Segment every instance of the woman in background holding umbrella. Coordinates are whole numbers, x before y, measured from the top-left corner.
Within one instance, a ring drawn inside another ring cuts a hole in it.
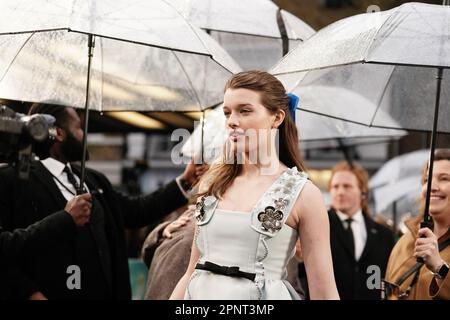
[[[232,154],[225,153],[223,159],[211,167],[199,184],[200,195],[196,210],[197,226],[189,265],[185,274],[178,283],[172,294],[172,299],[262,299],[300,299],[286,279],[286,263],[294,255],[296,239],[300,236],[309,283],[311,299],[339,299],[334,279],[329,239],[329,228],[325,206],[318,188],[308,181],[301,159],[297,143],[298,139],[293,112],[296,106],[296,97],[287,95],[281,82],[267,72],[249,71],[235,74],[225,85],[224,110]],[[279,150],[276,149],[275,134],[279,130]],[[256,133],[257,139],[251,139],[251,132]],[[257,153],[257,158],[251,157]]]
[[[398,242],[391,253],[386,274],[385,291],[388,299],[422,300],[427,299],[450,299],[450,276],[448,275],[450,259],[450,233],[449,229],[450,223],[450,149],[437,149],[434,156],[429,213],[433,219],[433,231],[428,228],[419,228],[420,221],[424,219],[422,215],[410,220],[406,223],[410,231],[403,236]],[[425,165],[422,177],[422,206],[424,205],[426,194],[428,165]],[[417,262],[415,258],[422,258],[424,262]]]

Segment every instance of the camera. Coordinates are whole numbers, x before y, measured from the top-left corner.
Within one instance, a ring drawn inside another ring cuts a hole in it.
[[[49,115],[37,114],[29,116],[15,112],[7,106],[0,106],[0,163],[7,163],[13,165],[16,169],[17,174],[19,178],[24,179],[28,178],[30,164],[34,157],[32,150],[32,146],[34,142],[43,142],[49,139],[53,139],[56,135],[56,130],[53,126],[55,118]]]

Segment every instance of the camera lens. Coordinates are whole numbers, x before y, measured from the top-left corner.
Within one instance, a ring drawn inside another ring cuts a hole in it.
[[[45,118],[40,116],[41,115],[35,115],[30,118],[25,124],[25,126],[30,136],[35,140],[41,142],[47,139],[48,137],[48,126],[47,122]]]

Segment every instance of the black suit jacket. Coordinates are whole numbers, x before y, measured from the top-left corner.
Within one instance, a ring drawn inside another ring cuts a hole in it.
[[[139,228],[155,222],[168,213],[181,206],[187,202],[175,181],[149,195],[137,197],[127,197],[115,191],[110,183],[104,175],[93,170],[87,169],[85,181],[90,191],[97,190],[97,198],[103,207],[107,242],[110,249],[112,272],[112,299],[131,299],[131,294],[124,232],[124,228]],[[12,168],[0,169],[0,193],[3,197],[0,201],[0,224],[7,230],[26,227],[53,214],[57,214],[63,211],[67,202],[59,190],[50,173],[39,161],[31,166],[29,179],[25,181],[17,179]],[[48,247],[41,247],[37,250],[26,252],[16,266],[21,268],[20,277],[14,281],[20,284],[20,292],[25,296],[36,291],[40,291],[50,299],[62,299],[81,298],[76,290],[68,290],[66,282],[69,276],[66,272],[69,265],[76,265],[78,261],[74,258],[75,244],[75,236],[55,243]],[[79,175],[79,167],[72,166],[74,172]],[[93,238],[98,241],[98,237],[94,233]],[[100,257],[103,252],[97,252]]]
[[[355,261],[354,254],[351,253],[350,245],[346,236],[344,226],[335,211],[332,209],[328,211],[330,226],[330,238],[334,272],[337,287],[341,299],[346,300],[351,300],[355,299],[362,300],[379,300],[381,297],[380,290],[374,289],[369,289],[367,285],[367,280],[374,273],[367,273],[367,268],[372,265],[380,266],[381,274],[382,279],[385,273],[390,253],[394,245],[395,241],[393,232],[384,226],[375,222],[364,214],[365,223],[367,232],[367,241],[359,261]]]
[[[29,298],[26,296],[19,297],[19,292],[15,290],[18,283],[14,283],[13,279],[18,278],[14,273],[14,269],[10,268],[9,264],[15,262],[22,252],[37,250],[39,247],[51,245],[53,243],[65,240],[75,236],[76,228],[75,224],[71,216],[65,212],[60,212],[49,216],[42,220],[24,229],[17,229],[11,232],[4,231],[0,224],[0,300],[8,299],[12,297],[23,298]]]

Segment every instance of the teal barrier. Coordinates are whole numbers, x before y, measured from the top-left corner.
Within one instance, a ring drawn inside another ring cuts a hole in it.
[[[129,258],[128,260],[130,276],[130,280],[132,293],[132,300],[143,300],[144,298],[146,288],[148,269],[144,262],[140,259],[134,258]]]

